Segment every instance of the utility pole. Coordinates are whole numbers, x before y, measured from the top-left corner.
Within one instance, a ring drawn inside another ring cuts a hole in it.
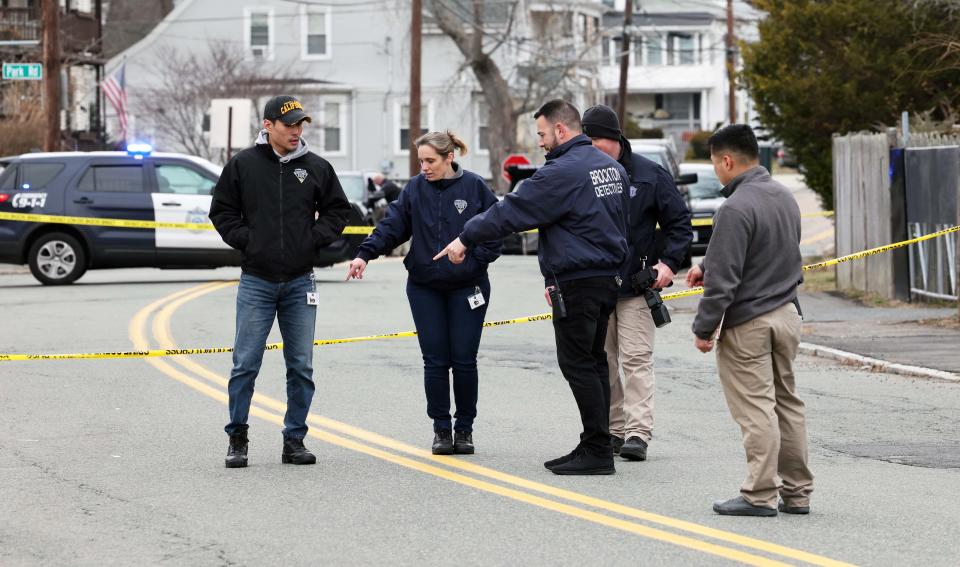
[[[728,86],[729,121],[732,125],[737,122],[736,85],[736,76],[735,39],[734,23],[733,0],[727,0],[727,20],[726,51]]]
[[[411,177],[418,175],[420,168],[417,153],[413,147],[413,141],[420,136],[421,126],[421,58],[422,30],[422,0],[412,0],[411,29],[410,97],[409,104],[409,140],[410,144],[409,151],[409,173]]]
[[[101,83],[104,79],[103,75],[104,69],[103,64],[99,63],[95,66],[95,112],[93,122],[92,120],[93,129],[96,133],[96,140],[98,145],[103,143],[106,139],[103,116],[103,97],[101,87]],[[98,53],[102,56],[105,52],[103,39],[103,0],[95,0],[95,15],[97,22],[97,37]]]
[[[45,119],[44,134],[44,150],[49,152],[60,150],[60,57],[59,34],[59,0],[42,0],[43,47],[43,87],[45,107],[44,112]]]
[[[626,129],[626,113],[627,81],[629,69],[629,63],[631,28],[633,5],[632,0],[626,0],[624,15],[624,23],[621,38],[621,51],[620,72],[617,105],[617,112],[622,130]]]

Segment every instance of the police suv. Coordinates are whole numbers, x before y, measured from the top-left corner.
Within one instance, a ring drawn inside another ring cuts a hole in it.
[[[35,153],[0,159],[0,212],[165,222],[207,224],[213,189],[222,169],[201,158],[177,153],[153,153],[149,146],[131,144],[126,152],[81,152]],[[43,285],[71,284],[89,269],[136,267],[181,268],[209,268],[240,265],[240,253],[226,245],[215,230],[123,228],[0,220],[0,263],[29,264],[32,273]],[[353,207],[349,225],[369,225],[369,213],[362,203],[366,189],[362,174],[337,174]],[[352,259],[364,235],[349,235],[318,251],[314,261],[316,266],[328,266],[340,261]]]

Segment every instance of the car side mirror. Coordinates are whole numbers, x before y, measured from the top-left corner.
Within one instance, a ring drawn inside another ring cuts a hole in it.
[[[687,174],[682,174],[677,177],[675,181],[676,185],[686,185],[693,184],[697,183],[698,179],[698,173],[689,173]]]

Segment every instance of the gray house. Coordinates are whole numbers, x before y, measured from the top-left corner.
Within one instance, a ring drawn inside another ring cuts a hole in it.
[[[401,177],[406,174],[410,137],[408,130],[410,0],[369,0],[362,2],[267,0],[180,0],[173,11],[146,37],[110,61],[107,73],[124,65],[130,112],[129,140],[151,142],[159,149],[197,153],[223,163],[225,152],[208,147],[210,98],[250,98],[255,102],[250,117],[236,117],[238,126],[255,135],[263,102],[271,94],[285,93],[299,96],[315,120],[303,135],[313,149],[340,170],[389,170]],[[596,67],[600,53],[599,28],[604,6],[599,0],[519,1],[515,11],[504,10],[505,2],[491,0],[484,43],[502,42],[494,57],[511,85],[531,75],[536,47],[543,38],[561,37],[565,46],[556,56],[572,58],[575,68],[563,94],[582,104],[602,99]],[[432,21],[425,1],[422,59],[422,125],[425,130],[450,129],[461,135],[472,149],[462,164],[487,177],[493,177],[486,136],[488,117],[485,99],[459,48]],[[532,159],[537,154],[531,118],[522,116],[517,127]],[[469,14],[470,2],[452,0],[443,6]],[[116,119],[108,113],[108,128],[116,132]]]

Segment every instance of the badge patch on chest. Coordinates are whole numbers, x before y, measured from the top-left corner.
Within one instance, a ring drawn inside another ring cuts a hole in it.
[[[294,170],[294,174],[301,183],[303,183],[309,173],[305,170],[299,168]]]
[[[468,205],[466,201],[461,199],[454,200],[454,204],[459,214],[462,214]]]

